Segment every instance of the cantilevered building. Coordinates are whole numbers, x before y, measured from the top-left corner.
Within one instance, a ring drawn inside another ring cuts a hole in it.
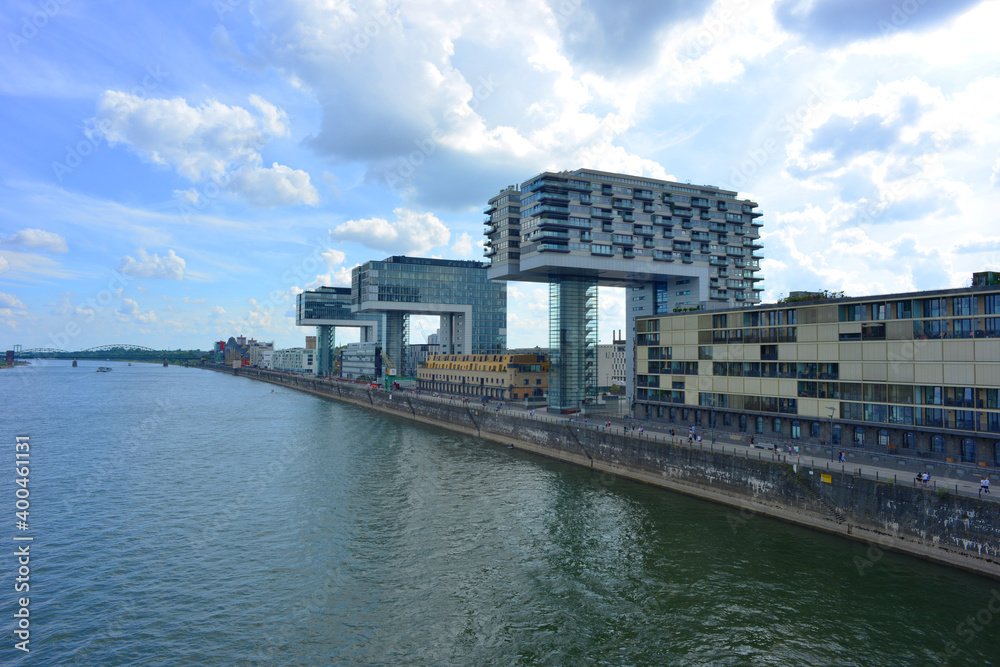
[[[487,265],[481,262],[394,256],[381,261],[370,261],[353,269],[351,288],[324,287],[298,295],[297,325],[319,327],[319,355],[322,360],[332,351],[335,326],[360,327],[362,342],[378,342],[388,368],[395,368],[397,373],[412,374],[416,368],[408,359],[409,318],[411,314],[434,315],[440,317],[439,351],[449,354],[500,354],[506,349],[506,284],[487,280]]]
[[[584,169],[567,172],[545,172],[526,181],[519,187],[509,186],[488,202],[486,255],[491,261],[488,274],[491,279],[544,282],[550,284],[550,372],[549,387],[550,409],[574,411],[595,398],[597,383],[597,286],[627,287],[629,398],[634,395],[634,318],[688,309],[733,308],[760,302],[759,248],[760,212],[753,201],[737,199],[737,193],[710,186],[698,186]]]

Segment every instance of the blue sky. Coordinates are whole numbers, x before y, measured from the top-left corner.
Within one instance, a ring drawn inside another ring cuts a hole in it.
[[[348,285],[352,266],[393,254],[482,259],[482,209],[490,196],[545,169],[595,168],[732,188],[758,201],[763,211],[765,299],[772,300],[797,289],[843,290],[852,295],[962,286],[975,270],[1000,268],[1000,76],[995,45],[1000,3],[969,0],[721,0],[717,2],[574,0],[351,2],[221,0],[165,3],[8,0],[0,14],[0,344],[77,349],[112,343],[206,349],[216,340],[240,333],[290,348],[303,340],[291,317],[296,292],[320,285]],[[509,345],[546,344],[547,292],[537,285],[510,284]],[[601,296],[601,341],[625,324],[622,292],[604,289]],[[419,343],[435,324],[419,319],[412,338]]]

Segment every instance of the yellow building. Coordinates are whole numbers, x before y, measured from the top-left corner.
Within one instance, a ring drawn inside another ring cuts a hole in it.
[[[1000,463],[1000,288],[991,286],[791,303],[638,319],[635,411],[641,417],[776,438],[857,447],[986,465]]]
[[[546,355],[532,354],[490,354],[486,355],[432,355],[417,371],[418,385],[421,390],[449,394],[509,400],[518,400],[528,397],[546,395],[548,387],[548,360]]]

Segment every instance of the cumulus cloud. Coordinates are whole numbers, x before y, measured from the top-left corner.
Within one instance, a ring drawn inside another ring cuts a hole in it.
[[[10,266],[9,261],[4,257],[0,255],[0,274],[1,274],[8,270]]]
[[[18,231],[0,241],[4,245],[16,246],[27,249],[48,251],[54,253],[68,253],[67,243],[64,237],[56,233],[46,231],[39,229],[27,228]]]
[[[124,322],[128,322],[133,321],[147,324],[156,322],[156,315],[154,311],[142,311],[136,301],[130,298],[123,298],[120,306],[115,314],[118,320]]]
[[[431,213],[427,212],[421,213],[402,208],[397,208],[393,210],[397,220],[391,222],[382,218],[359,219],[346,222],[331,230],[330,237],[342,241],[353,241],[374,249],[384,251],[391,254],[422,254],[435,247],[447,244],[450,237],[450,232],[447,226]]]
[[[463,232],[455,242],[451,245],[451,253],[458,258],[482,260],[484,247],[484,241],[481,239],[475,239],[469,234]]]
[[[190,106],[184,98],[162,99],[147,99],[123,92],[108,90],[99,99],[97,114],[89,123],[91,135],[101,134],[111,145],[123,144],[151,163],[174,168],[182,176],[193,182],[212,181],[256,208],[318,203],[318,193],[312,185],[308,173],[275,163],[269,168],[263,167],[260,151],[273,137],[288,135],[286,113],[257,95],[250,95],[250,103],[258,115],[238,106],[230,106],[211,100],[199,106]],[[176,196],[191,203],[200,201],[197,191],[175,191]]]
[[[19,309],[25,309],[26,307],[17,297],[11,294],[0,292],[0,308]]]
[[[167,251],[167,255],[162,258],[156,254],[151,255],[141,248],[137,251],[138,259],[128,256],[123,257],[120,271],[126,275],[144,278],[183,280],[186,263],[184,259],[176,255],[172,249]]]

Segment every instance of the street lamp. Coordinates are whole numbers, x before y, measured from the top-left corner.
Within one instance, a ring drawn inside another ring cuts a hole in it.
[[[829,407],[827,408],[830,412],[830,442],[831,458],[831,462],[835,461],[834,460],[834,456],[833,437],[834,433],[833,428],[833,417],[836,410],[834,407]]]

